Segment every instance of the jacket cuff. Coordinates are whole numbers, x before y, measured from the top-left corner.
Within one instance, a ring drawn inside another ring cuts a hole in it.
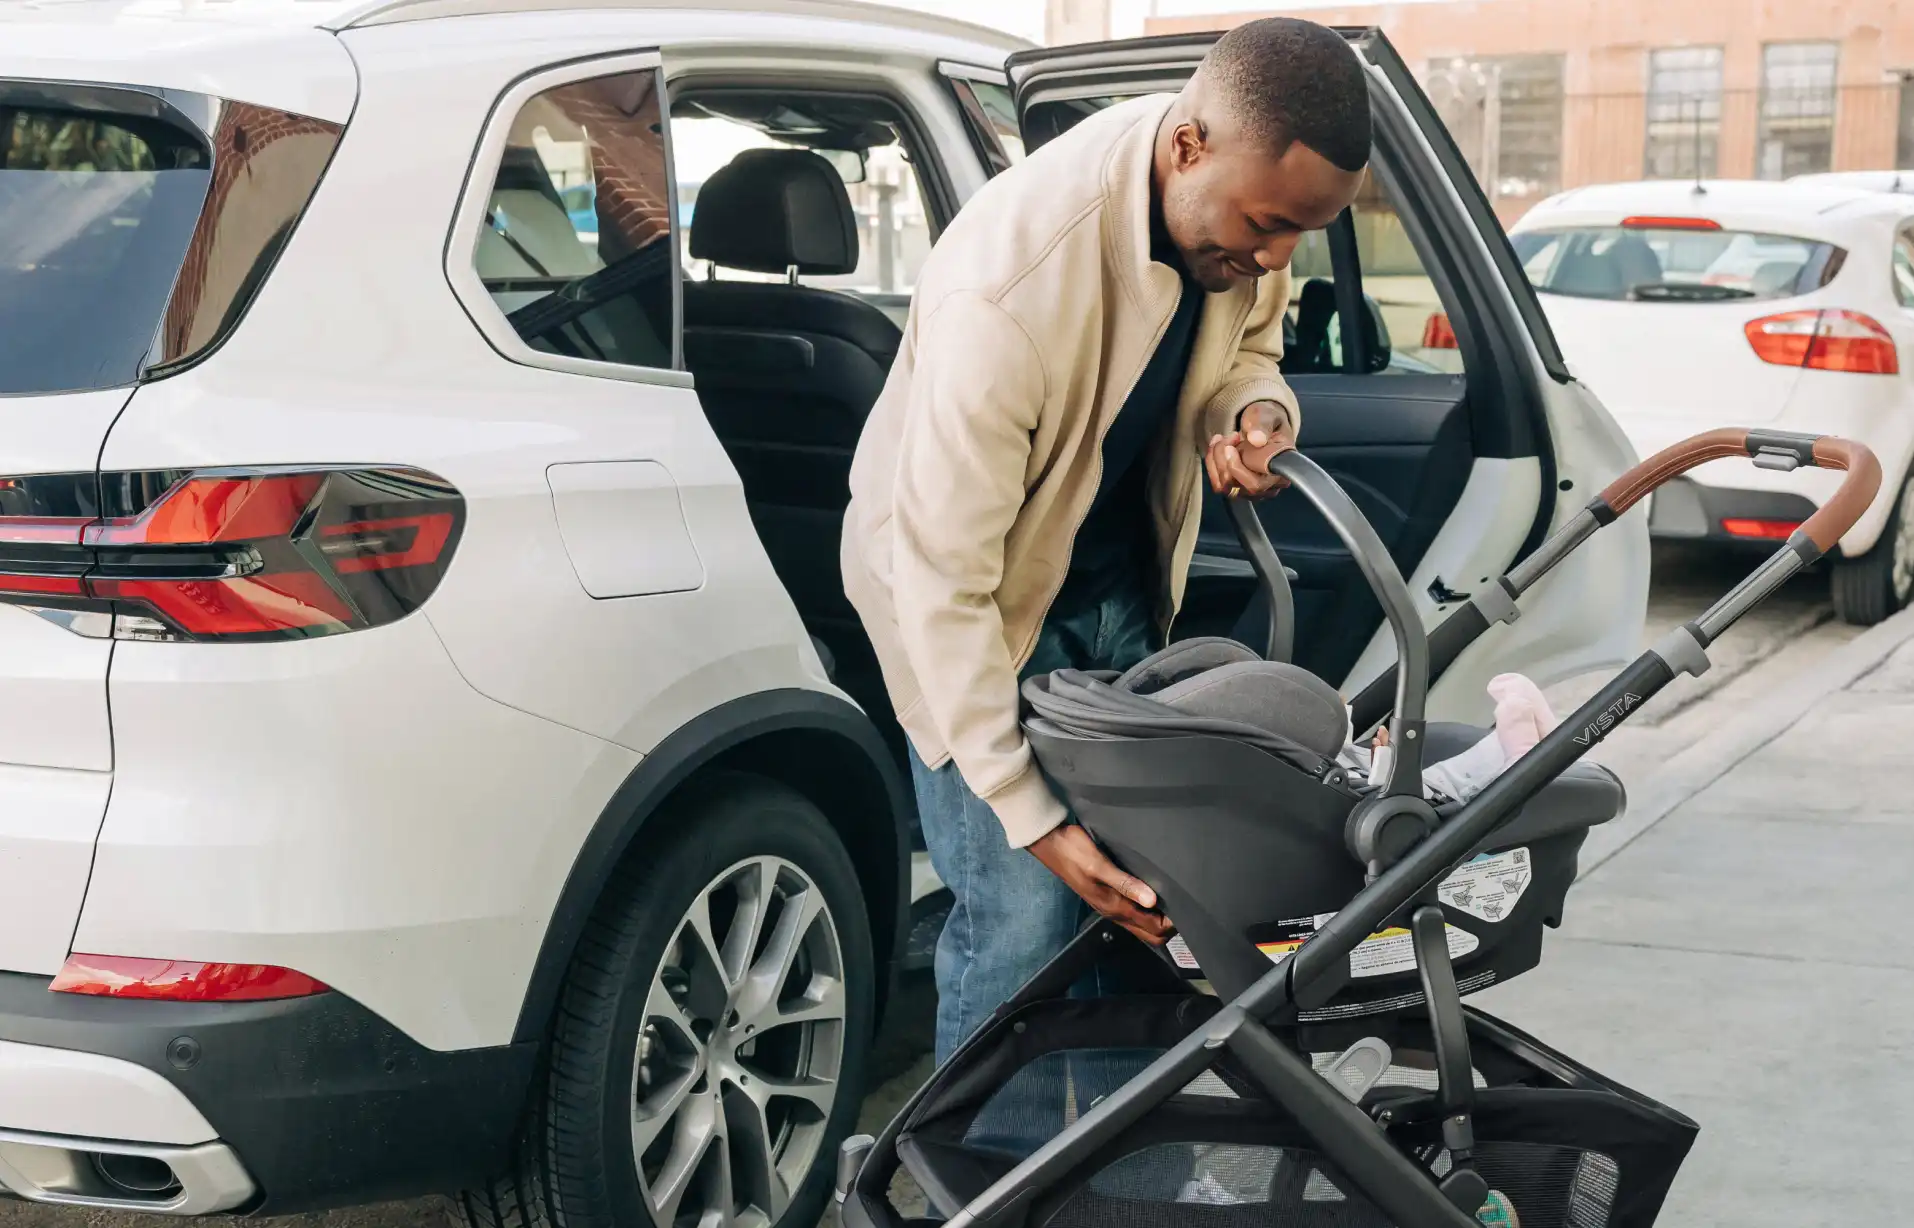
[[[1036,764],[1032,762],[1021,772],[983,798],[991,806],[1004,828],[1009,844],[1013,848],[1025,848],[1069,819],[1069,811],[1057,797]]]
[[[1283,379],[1261,376],[1237,381],[1220,388],[1211,398],[1206,407],[1205,420],[1212,424],[1211,434],[1229,434],[1239,429],[1239,416],[1247,406],[1258,401],[1272,401],[1283,407],[1293,430],[1300,431],[1301,417],[1293,391]]]

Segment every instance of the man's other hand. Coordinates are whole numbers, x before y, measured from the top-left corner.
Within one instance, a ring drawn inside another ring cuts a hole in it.
[[[1151,946],[1165,943],[1173,931],[1172,923],[1156,910],[1157,900],[1152,889],[1111,862],[1086,831],[1072,823],[1054,829],[1027,847],[1030,852],[1101,915],[1117,923]]]
[[[1239,430],[1213,436],[1206,453],[1205,462],[1212,490],[1230,497],[1244,496],[1259,498],[1277,493],[1288,485],[1287,480],[1251,466],[1244,458],[1245,448],[1273,449],[1267,456],[1296,447],[1294,429],[1285,410],[1275,401],[1258,401],[1247,405],[1239,416]]]

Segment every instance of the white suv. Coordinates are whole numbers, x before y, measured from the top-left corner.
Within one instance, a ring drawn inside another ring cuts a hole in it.
[[[833,0],[752,12],[711,2],[21,0],[0,10],[0,832],[0,1184],[31,1200],[179,1213],[285,1211],[460,1188],[475,1221],[593,1224],[806,1223],[827,1193],[824,1159],[855,1113],[873,1031],[912,913],[937,885],[912,863],[914,821],[880,680],[835,572],[848,459],[900,339],[913,271],[934,233],[989,176],[1109,99],[1177,85],[1207,45],[1200,37],[1038,52],[976,27]],[[1374,33],[1351,35],[1373,69],[1378,141],[1372,186],[1351,213],[1299,251],[1290,375],[1309,412],[1303,443],[1360,501],[1436,620],[1634,460],[1615,426],[1567,372],[1500,227],[1400,60]],[[1591,542],[1442,680],[1436,710],[1480,719],[1488,674],[1518,668],[1547,681],[1625,660],[1640,633],[1648,577],[1641,525]],[[1357,569],[1306,505],[1275,499],[1263,513],[1297,578],[1300,660],[1353,689],[1387,664],[1380,616]],[[1178,634],[1255,626],[1250,574],[1219,512],[1210,520]]]

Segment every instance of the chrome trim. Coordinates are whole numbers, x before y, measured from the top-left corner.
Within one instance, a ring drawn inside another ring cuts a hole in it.
[[[216,1141],[187,1146],[86,1139],[0,1129],[0,1187],[32,1202],[181,1216],[203,1215],[232,1209],[252,1198],[258,1188],[228,1145]],[[170,1168],[179,1188],[144,1197],[114,1185],[102,1176],[93,1158],[99,1155],[139,1157],[161,1161]]]

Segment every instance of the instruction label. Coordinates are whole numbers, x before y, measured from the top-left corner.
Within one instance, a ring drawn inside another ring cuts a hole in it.
[[[1413,939],[1409,930],[1402,927],[1392,927],[1374,934],[1357,946],[1350,956],[1351,974],[1356,978],[1383,976],[1414,971],[1416,967]],[[1257,943],[1258,949],[1273,962],[1279,961],[1296,950],[1336,914],[1326,913],[1311,917],[1286,920],[1269,927],[1270,933]],[[1446,928],[1447,947],[1452,960],[1468,955],[1480,948],[1480,939],[1467,931],[1449,924]],[[1201,973],[1200,965],[1181,935],[1175,935],[1165,948],[1177,968],[1188,973]]]
[[[1529,850],[1523,847],[1492,855],[1483,854],[1460,867],[1438,887],[1438,895],[1442,904],[1489,922],[1499,922],[1510,914],[1531,883],[1533,876]]]

